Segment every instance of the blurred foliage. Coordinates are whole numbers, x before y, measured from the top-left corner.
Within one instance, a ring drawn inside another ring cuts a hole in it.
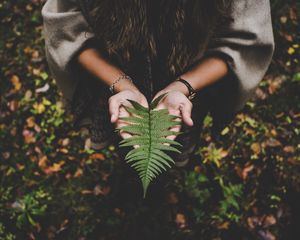
[[[276,49],[273,62],[268,73],[256,92],[256,98],[249,101],[245,107],[217,138],[211,138],[211,117],[207,115],[201,135],[201,146],[186,168],[174,168],[160,178],[150,188],[147,200],[142,199],[139,179],[119,156],[114,145],[100,152],[90,150],[85,140],[85,132],[77,132],[71,129],[72,117],[64,111],[56,85],[49,73],[44,55],[40,10],[43,2],[39,0],[1,0],[0,5],[0,94],[0,240],[21,239],[177,239],[230,240],[234,239],[297,240],[300,234],[300,95],[300,70],[299,66],[300,52],[300,34],[299,29],[300,3],[292,0],[272,0],[272,10]]]

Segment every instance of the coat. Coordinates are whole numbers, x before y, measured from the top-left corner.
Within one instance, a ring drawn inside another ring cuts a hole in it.
[[[252,97],[255,90],[265,74],[271,61],[275,46],[274,41],[269,0],[233,0],[231,10],[232,21],[216,29],[214,34],[209,36],[196,47],[185,66],[181,68],[180,61],[177,70],[172,64],[166,65],[159,58],[153,59],[146,55],[141,54],[133,60],[131,65],[122,65],[122,62],[112,56],[112,60],[119,64],[133,79],[137,78],[136,84],[149,100],[159,90],[168,84],[177,75],[185,71],[206,56],[218,56],[225,60],[229,68],[228,76],[202,90],[200,94],[206,98],[201,98],[202,104],[206,105],[211,113],[214,121],[214,128],[220,130],[229,122],[230,122],[238,111],[242,110],[247,101]],[[76,0],[47,0],[42,10],[44,25],[45,51],[50,70],[62,93],[64,105],[70,110],[79,96],[76,92],[82,92],[82,80],[91,77],[72,62],[75,57],[88,43],[92,44],[97,37],[82,9]],[[100,85],[100,89],[104,91],[102,95],[102,111],[97,113],[106,116],[99,120],[98,124],[108,125],[109,123],[106,105],[109,94],[106,90],[108,86]],[[102,25],[103,32],[107,32],[113,26]],[[144,65],[148,66],[143,73],[138,72]],[[104,141],[110,134],[99,137]],[[81,116],[81,121],[85,122],[86,117]],[[175,48],[184,49],[178,44]],[[148,72],[147,77],[143,76],[144,72]],[[196,34],[198,29],[193,29]],[[105,126],[101,131],[105,132]]]

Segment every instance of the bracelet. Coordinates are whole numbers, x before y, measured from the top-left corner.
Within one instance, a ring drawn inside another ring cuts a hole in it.
[[[183,79],[180,77],[179,77],[175,80],[178,81],[179,81],[186,85],[186,88],[187,86],[189,92],[188,97],[189,100],[191,100],[195,97],[196,93],[196,92],[190,84],[189,82],[184,79]]]
[[[109,89],[113,95],[115,93],[114,91],[114,87],[116,83],[123,79],[127,79],[131,81],[132,82],[133,82],[130,76],[129,76],[124,73],[122,73],[121,76],[118,77],[112,84],[109,88]]]

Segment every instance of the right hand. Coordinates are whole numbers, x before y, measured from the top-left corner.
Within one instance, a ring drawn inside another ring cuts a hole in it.
[[[138,90],[137,90],[125,89],[127,90],[123,90],[112,96],[108,99],[109,107],[109,111],[111,115],[111,123],[115,123],[115,127],[118,128],[129,124],[119,119],[121,117],[129,117],[130,113],[122,106],[131,107],[133,106],[131,104],[127,99],[133,100],[144,106],[148,108],[148,102],[145,96]],[[122,131],[120,131],[120,136],[124,139],[131,137],[132,135],[126,132]]]

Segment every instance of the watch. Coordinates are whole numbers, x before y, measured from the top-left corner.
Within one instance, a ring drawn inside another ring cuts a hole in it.
[[[189,92],[188,96],[187,96],[189,100],[191,100],[195,97],[196,93],[196,92],[192,86],[191,86],[189,82],[185,80],[180,77],[179,77],[175,80],[178,81],[179,81],[185,84],[187,87],[189,91]]]

